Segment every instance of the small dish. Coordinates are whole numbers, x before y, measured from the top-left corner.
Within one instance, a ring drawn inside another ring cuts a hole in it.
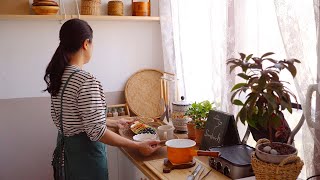
[[[151,140],[155,140],[157,139],[157,135],[155,134],[138,134],[134,136],[133,135],[133,140],[142,142],[145,141]]]

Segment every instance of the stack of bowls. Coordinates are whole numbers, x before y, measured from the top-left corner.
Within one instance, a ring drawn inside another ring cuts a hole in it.
[[[34,0],[32,6],[32,8],[35,14],[38,15],[56,15],[59,10],[59,6],[56,1],[50,0]]]

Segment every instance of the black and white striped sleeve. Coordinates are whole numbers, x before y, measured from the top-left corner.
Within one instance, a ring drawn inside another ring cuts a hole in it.
[[[79,90],[78,95],[78,107],[84,130],[89,138],[93,141],[97,141],[100,140],[106,129],[106,113],[105,115],[106,106],[105,102],[104,97],[101,96],[102,93],[101,92],[102,89],[100,84],[94,77],[90,77],[83,83]]]

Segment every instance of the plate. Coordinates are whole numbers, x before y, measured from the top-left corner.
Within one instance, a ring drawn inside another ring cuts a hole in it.
[[[155,134],[140,134],[133,136],[133,140],[142,142],[145,141],[151,140],[155,140],[157,139],[157,135]]]

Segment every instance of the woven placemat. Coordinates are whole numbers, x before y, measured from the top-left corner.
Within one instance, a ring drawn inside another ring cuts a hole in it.
[[[135,114],[139,116],[149,117],[154,118],[159,118],[162,112],[160,104],[160,95],[161,91],[160,84],[160,80],[163,75],[163,72],[156,70],[149,69],[145,69],[138,72],[131,76],[127,82],[125,89],[125,95],[126,101],[131,111]]]

